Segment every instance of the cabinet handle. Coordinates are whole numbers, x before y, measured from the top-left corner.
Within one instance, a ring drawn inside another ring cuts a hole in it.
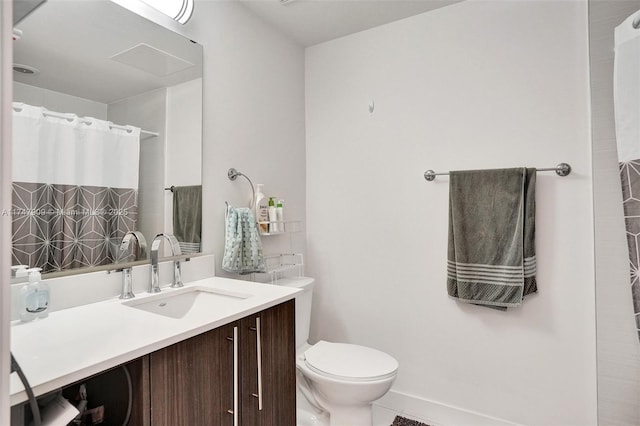
[[[263,408],[263,403],[262,380],[262,362],[261,339],[261,318],[256,316],[256,327],[250,327],[251,330],[256,331],[256,345],[257,351],[256,355],[257,359],[257,380],[258,392],[257,394],[253,393],[252,396],[258,398],[258,408],[260,412]]]
[[[227,340],[233,341],[233,410],[227,410],[228,414],[233,414],[233,425],[238,426],[238,404],[239,392],[238,359],[238,328],[237,326],[233,328],[233,337],[227,337]]]

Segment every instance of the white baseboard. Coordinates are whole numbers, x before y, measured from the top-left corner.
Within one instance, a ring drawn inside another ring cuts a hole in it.
[[[480,413],[426,399],[413,395],[391,390],[382,398],[376,401],[374,404],[407,416],[407,417],[419,419],[433,426],[516,426],[519,424],[502,419],[490,416]]]

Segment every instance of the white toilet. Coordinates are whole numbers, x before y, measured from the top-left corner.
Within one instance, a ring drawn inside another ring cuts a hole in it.
[[[280,284],[300,288],[304,291],[296,296],[296,354],[298,395],[297,393],[298,426],[372,426],[372,402],[384,396],[389,390],[397,374],[398,362],[388,354],[374,349],[358,345],[320,341],[313,346],[308,343],[312,296],[314,278],[281,279]]]

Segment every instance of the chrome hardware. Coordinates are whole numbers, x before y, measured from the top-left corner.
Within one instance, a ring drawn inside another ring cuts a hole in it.
[[[541,168],[537,169],[538,172],[543,171],[554,171],[558,176],[563,177],[568,176],[572,170],[571,166],[567,163],[559,163],[556,167],[552,168]],[[431,181],[435,180],[435,177],[439,175],[449,175],[449,172],[443,172],[437,173],[432,170],[428,170],[424,172],[424,180]]]
[[[241,176],[245,178],[249,183],[251,187],[252,191],[252,198],[250,204],[250,206],[251,210],[254,206],[255,198],[255,190],[254,186],[252,182],[248,176],[240,172],[239,172],[234,168],[230,168],[227,175],[229,180],[234,181],[236,180],[238,176]],[[229,204],[227,201],[227,206],[229,206]]]
[[[233,356],[234,392],[234,396],[233,409],[227,411],[234,416],[234,426],[238,426],[239,422],[238,414],[239,394],[239,380],[238,357],[238,327],[233,327],[233,338],[227,337],[228,340],[233,340]]]
[[[566,163],[560,163],[554,170],[558,176],[564,177],[569,175],[570,174],[572,169],[570,165]]]
[[[132,290],[132,267],[122,268],[123,278],[122,288],[121,295],[118,297],[121,299],[130,299],[136,297]]]
[[[261,318],[256,316],[256,327],[249,327],[251,331],[256,331],[256,341],[257,371],[257,388],[258,386],[257,394],[253,393],[252,392],[252,396],[258,398],[258,409],[261,411],[263,408],[263,402],[262,369],[261,340]]]
[[[158,252],[160,245],[163,240],[167,240],[170,244],[171,252],[173,256],[180,255],[181,251],[178,241],[173,235],[160,233],[162,234],[157,234],[152,243],[151,248],[151,286],[149,290],[150,293],[156,293],[161,291],[159,283],[158,258]],[[174,288],[179,287],[183,287],[181,276],[181,270],[180,261],[174,259],[174,275],[171,287]]]
[[[131,241],[135,240],[137,248],[136,252],[134,254],[134,260],[146,259],[147,255],[147,243],[145,238],[141,232],[137,231],[128,231],[123,237],[119,247],[118,252],[116,256],[116,263],[122,261],[124,253],[128,250],[130,245]]]
[[[124,235],[117,254],[116,257],[116,263],[122,260],[124,253],[128,251],[131,242],[135,240],[137,249],[134,255],[134,260],[136,260],[147,257],[147,244],[143,234],[138,231],[129,231]],[[118,297],[121,299],[130,299],[136,297],[132,290],[132,267],[127,267],[122,269],[123,275],[121,295]]]

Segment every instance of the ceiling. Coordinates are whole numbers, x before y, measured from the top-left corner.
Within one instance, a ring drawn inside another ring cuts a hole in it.
[[[281,5],[280,0],[239,0],[256,14],[275,27],[302,46],[310,46],[381,25],[456,3],[463,0],[415,0],[411,1],[403,0],[294,0]]]
[[[41,71],[33,76],[13,73],[16,81],[104,103],[109,103],[162,87],[167,87],[202,76],[202,47],[107,0],[76,1],[49,0],[16,26],[24,33],[14,44],[14,63],[35,67]],[[283,4],[278,0],[235,0],[241,2],[254,13],[302,46],[309,46],[456,3],[462,0],[296,0]],[[156,69],[179,70],[166,75],[157,75]],[[121,58],[111,58],[117,54],[125,52]],[[167,55],[157,55],[158,51]]]

